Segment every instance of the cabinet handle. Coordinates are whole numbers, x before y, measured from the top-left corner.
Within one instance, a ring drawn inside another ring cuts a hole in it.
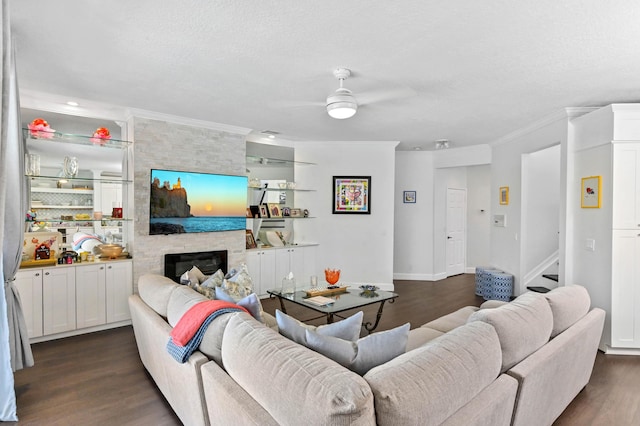
[[[36,278],[37,277],[40,276],[40,273],[35,273]]]
[[[111,266],[106,267],[109,269],[110,269],[113,267]]]
[[[49,272],[45,272],[45,276],[46,274],[47,276],[51,274]]]
[[[102,270],[105,268],[102,266],[98,269]]]

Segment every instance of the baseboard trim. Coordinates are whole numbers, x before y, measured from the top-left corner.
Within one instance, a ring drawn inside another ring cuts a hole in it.
[[[605,348],[604,353],[610,355],[629,355],[636,356],[640,355],[640,348],[613,348],[605,344]]]

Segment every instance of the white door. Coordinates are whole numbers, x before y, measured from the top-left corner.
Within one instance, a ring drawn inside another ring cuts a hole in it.
[[[447,276],[450,276],[464,273],[465,269],[466,239],[466,189],[457,189],[447,188],[447,195],[446,232],[446,268]]]

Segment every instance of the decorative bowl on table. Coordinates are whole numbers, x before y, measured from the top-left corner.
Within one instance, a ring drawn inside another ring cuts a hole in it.
[[[331,286],[336,284],[339,280],[341,271],[338,269],[331,269],[327,268],[326,270],[325,268],[325,278],[326,280]]]
[[[380,288],[378,286],[372,285],[362,285],[358,287],[363,291],[361,291],[360,296],[365,297],[375,297],[379,295],[376,291]]]

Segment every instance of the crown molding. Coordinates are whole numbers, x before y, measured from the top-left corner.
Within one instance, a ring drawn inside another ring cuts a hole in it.
[[[490,146],[496,146],[506,144],[558,121],[574,118],[600,108],[601,107],[569,107],[557,111],[541,119],[534,122],[529,125],[517,130],[499,138],[494,141],[489,143]]]
[[[239,134],[246,136],[253,131],[253,129],[202,120],[179,116],[141,109],[131,108],[127,108],[127,119],[136,118],[142,118],[168,122],[190,126],[209,129],[223,132]]]

